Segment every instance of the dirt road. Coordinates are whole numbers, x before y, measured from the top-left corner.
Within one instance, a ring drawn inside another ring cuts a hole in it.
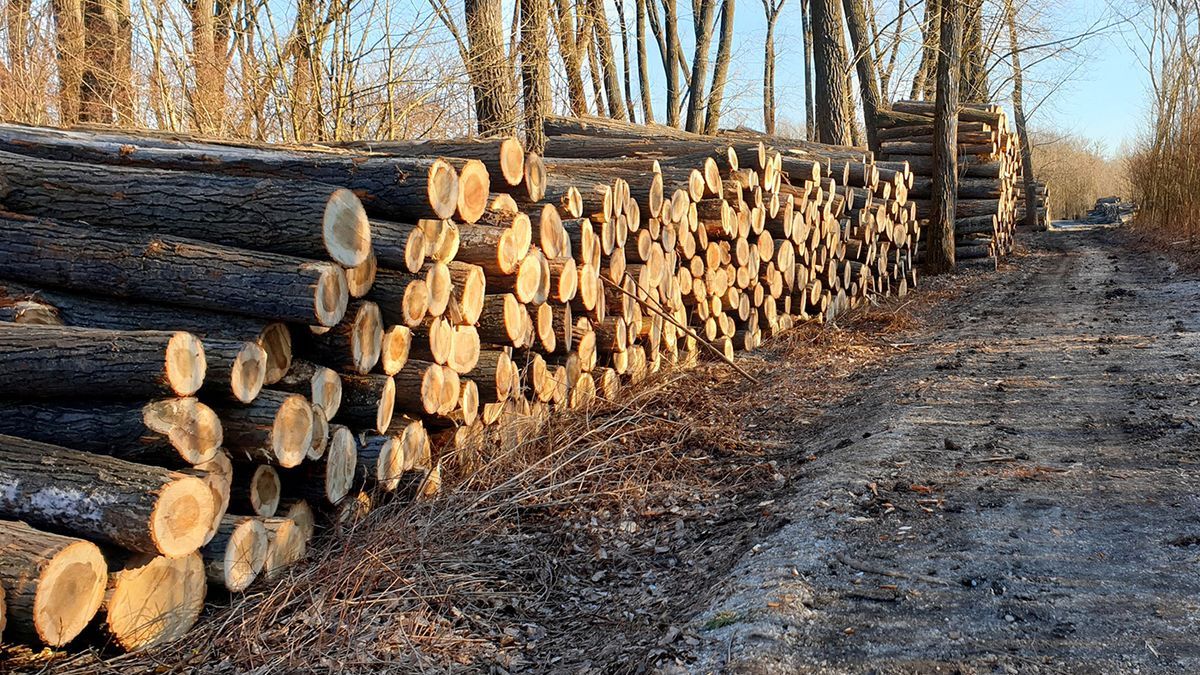
[[[793,480],[794,494],[769,508],[789,523],[761,540],[733,565],[689,627],[700,640],[676,666],[691,672],[967,672],[1198,673],[1200,661],[1200,282],[1158,257],[1125,249],[1121,232],[1094,229],[1043,234],[1026,240],[1031,251],[1013,271],[1001,273],[938,310],[944,320],[910,339],[921,344],[867,380],[862,395],[810,425],[819,435],[797,435],[796,444],[818,454]]]

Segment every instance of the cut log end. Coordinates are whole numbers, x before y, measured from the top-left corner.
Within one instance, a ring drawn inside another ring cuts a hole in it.
[[[411,273],[417,273],[422,267],[425,261],[427,245],[427,239],[424,231],[421,227],[416,227],[411,230],[405,242],[404,255],[404,261],[406,270]]]
[[[338,504],[347,496],[353,486],[357,464],[357,448],[353,433],[346,426],[334,425],[327,452],[324,490],[326,498],[330,504]]]
[[[454,214],[459,202],[459,177],[452,165],[445,160],[437,159],[431,164],[427,177],[427,193],[430,204],[435,214],[440,218],[451,218]]]
[[[377,259],[372,251],[363,263],[354,267],[347,268],[345,272],[347,277],[348,291],[352,298],[361,298],[366,296],[374,282],[378,267]]]
[[[383,320],[378,306],[373,302],[364,301],[360,305],[354,319],[350,337],[351,357],[357,372],[363,374],[370,372],[378,362],[381,354],[383,333]]]
[[[395,380],[389,377],[385,382],[376,411],[376,424],[375,429],[382,431],[387,429],[390,425],[394,416],[395,408],[396,387]]]
[[[110,574],[108,599],[105,604],[106,616],[106,628],[120,647],[129,651],[166,643],[182,637],[195,623],[203,607],[206,587],[203,558],[197,553],[173,558],[142,554],[133,556],[122,568]]]
[[[266,558],[268,546],[268,533],[259,519],[247,518],[241,520],[234,527],[225,546],[222,567],[222,577],[225,588],[231,592],[240,592],[249,587],[262,571]]]
[[[322,231],[326,249],[332,260],[346,267],[356,267],[366,261],[371,252],[371,238],[369,222],[364,208],[358,197],[351,190],[340,188],[333,192],[326,204],[323,216]]]
[[[531,152],[526,154],[523,170],[527,195],[531,201],[537,202],[544,199],[547,179],[545,164],[540,156]]]
[[[336,371],[319,365],[314,371],[310,380],[311,401],[313,405],[320,406],[325,413],[328,419],[334,418],[340,409],[342,397],[342,385],[341,378]]]
[[[303,558],[305,554],[307,544],[300,529],[290,518],[267,518],[262,521],[268,533],[268,547],[263,569],[263,574],[266,579],[271,580],[277,579],[288,566]]]
[[[164,485],[160,491],[150,518],[150,534],[156,548],[163,555],[174,557],[185,555],[199,548],[208,539],[217,507],[212,492],[202,479],[193,476],[179,475],[176,479]]]
[[[411,329],[406,326],[392,326],[384,331],[380,359],[380,367],[385,374],[394,375],[399,372],[407,362],[410,350],[412,337]]]
[[[290,395],[281,403],[275,416],[271,435],[272,443],[272,452],[281,467],[290,468],[300,464],[309,451],[313,429],[313,421],[310,402],[301,395]]]
[[[469,160],[464,163],[459,171],[458,182],[458,206],[457,211],[460,218],[467,223],[476,223],[487,208],[490,194],[490,181],[487,170],[484,164],[477,160]]]
[[[453,283],[448,266],[443,263],[434,263],[428,269],[425,280],[429,291],[428,313],[432,316],[440,316],[444,314],[448,306],[453,288]]]
[[[472,426],[478,418],[479,408],[479,392],[478,385],[472,380],[463,380],[462,383],[460,399],[460,408],[463,426]]]
[[[168,342],[165,355],[165,371],[168,382],[173,392],[180,396],[190,396],[200,389],[206,373],[206,363],[202,342],[194,335],[181,331],[174,334]]]
[[[143,408],[143,422],[147,428],[165,435],[184,461],[194,465],[210,461],[216,456],[223,439],[222,427],[219,417],[211,408],[194,398],[180,398],[153,402]]]
[[[349,299],[348,285],[345,273],[341,267],[327,263],[311,263],[319,269],[319,275],[316,287],[314,309],[314,318],[319,326],[331,327],[337,324],[345,314]]]
[[[313,427],[312,438],[309,450],[305,458],[312,461],[320,460],[324,455],[327,448],[330,433],[328,417],[322,408],[316,405],[310,405],[313,415]]]
[[[264,385],[274,384],[284,377],[291,366],[292,356],[292,340],[290,331],[286,324],[275,322],[267,325],[259,335],[258,342],[266,354],[266,363],[264,375]]]
[[[249,403],[255,399],[263,387],[266,377],[268,359],[266,351],[259,345],[249,341],[239,351],[235,357],[231,368],[230,383],[232,394],[238,400],[244,403]]]
[[[415,327],[420,325],[428,312],[430,304],[430,293],[428,285],[424,279],[417,279],[408,283],[405,289],[401,304],[402,316],[406,326]]]
[[[518,186],[524,178],[525,160],[525,152],[520,141],[514,137],[507,137],[502,140],[499,146],[499,163],[504,181],[511,186]]]
[[[483,309],[484,300],[486,293],[486,275],[483,269],[477,266],[471,266],[461,284],[461,290],[458,301],[458,305],[463,323],[472,325],[478,322]]]
[[[39,639],[49,646],[62,646],[78,635],[92,619],[103,601],[107,583],[107,565],[98,547],[87,541],[75,541],[58,550],[40,569],[33,606],[33,629]]]

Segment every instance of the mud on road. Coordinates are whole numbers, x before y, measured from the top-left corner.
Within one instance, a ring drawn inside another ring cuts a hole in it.
[[[1200,282],[1160,256],[1132,251],[1120,230],[1086,229],[1027,236],[1028,253],[1010,269],[971,281],[958,299],[939,306],[933,321],[905,339],[913,344],[866,380],[855,400],[835,406],[794,438],[798,451],[817,454],[790,482],[794,492],[770,506],[786,524],[755,543],[717,584],[689,625],[700,643],[679,655],[665,670],[700,672],[924,673],[939,672],[1200,673]]]

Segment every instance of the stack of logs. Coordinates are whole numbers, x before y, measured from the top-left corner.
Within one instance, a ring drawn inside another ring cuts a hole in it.
[[[1040,229],[1048,228],[1053,216],[1050,204],[1050,195],[1047,184],[1043,181],[1035,180],[1034,187],[1036,206],[1036,226]],[[1018,196],[1015,211],[1015,220],[1019,226],[1025,223],[1026,207],[1025,190],[1023,179],[1018,179],[1017,184]]]
[[[1004,110],[995,104],[967,104],[960,110],[957,136],[958,186],[955,223],[956,257],[963,260],[1008,255],[1012,249],[1017,205],[1023,202],[1023,187],[1020,183],[1019,140],[1011,130]],[[934,105],[928,101],[895,101],[890,110],[880,111],[876,118],[880,163],[886,167],[905,162],[915,176],[909,196],[917,206],[918,218],[924,223],[930,217],[934,167],[933,159]]]
[[[692,364],[703,352],[725,359],[802,320],[827,318],[880,296],[905,294],[915,284],[919,233],[908,165],[876,163],[864,152],[734,130],[712,137],[609,121],[553,118],[545,158],[525,151],[516,139],[359,143],[336,148],[234,144],[155,132],[67,131],[0,124],[0,364],[8,375],[0,385],[0,585],[7,597],[8,637],[54,646],[66,645],[86,628],[125,650],[178,638],[196,621],[209,587],[237,594],[301,558],[316,530],[354,521],[382,499],[430,496],[439,490],[443,466],[464,470],[482,443],[516,444],[553,409],[583,407],[670,364]]]

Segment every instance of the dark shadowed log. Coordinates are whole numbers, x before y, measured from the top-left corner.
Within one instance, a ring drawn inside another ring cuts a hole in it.
[[[274,516],[282,496],[281,478],[273,466],[261,464],[257,465],[240,464],[235,466],[231,486],[229,512],[266,517]]]
[[[342,403],[334,421],[348,426],[353,429],[373,429],[381,433],[388,428],[395,410],[395,399],[396,385],[392,376],[376,374],[344,375],[342,379]]]
[[[0,216],[0,226],[6,234],[0,242],[0,259],[4,276],[33,284],[59,286],[76,290],[235,313],[264,319],[333,326],[343,317],[349,296],[344,271],[334,264],[242,250],[171,237],[26,218],[9,214]]]
[[[313,405],[320,406],[330,419],[337,415],[341,402],[342,394],[341,379],[338,373],[326,367],[303,360],[294,360],[288,374],[273,386],[277,390],[305,395]]]
[[[0,401],[0,433],[115,457],[136,463],[157,464],[172,460],[195,464],[207,462],[216,455],[223,439],[221,422],[211,408],[193,398],[173,398],[146,403],[36,402]]]
[[[95,398],[142,399],[165,395],[189,396],[199,389],[205,379],[206,363],[202,342],[190,333],[162,331],[115,331],[85,328],[25,325],[0,323],[0,371],[8,375],[0,380],[0,397],[76,398],[83,389]]]
[[[272,390],[263,390],[255,401],[246,405],[228,405],[217,410],[224,427],[225,446],[236,460],[266,463],[286,468],[298,465],[306,456],[312,444],[313,418],[310,402],[302,395]]]

